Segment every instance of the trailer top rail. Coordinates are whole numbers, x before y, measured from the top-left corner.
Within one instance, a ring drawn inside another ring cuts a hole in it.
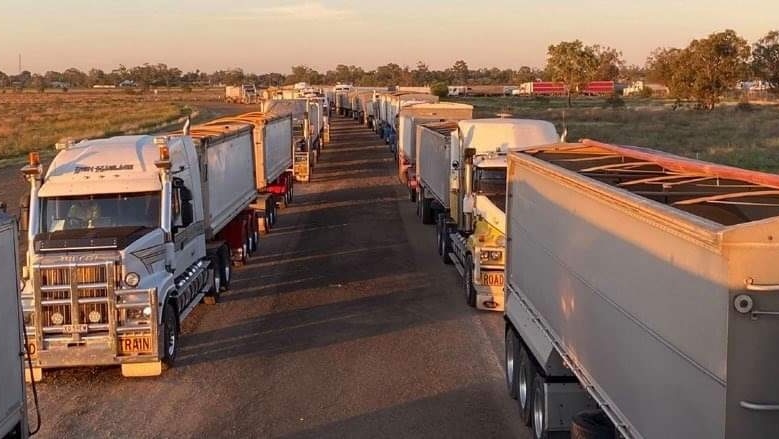
[[[554,144],[523,151],[524,153],[611,186],[620,188],[637,196],[670,206],[674,208],[723,226],[730,226],[779,216],[779,176],[694,160],[659,151],[631,146],[615,145],[585,139],[578,143]]]

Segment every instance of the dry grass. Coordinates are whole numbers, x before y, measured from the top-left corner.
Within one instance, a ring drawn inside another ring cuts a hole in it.
[[[181,102],[203,99],[215,99],[221,95],[214,92],[201,93],[162,92],[158,93],[130,93],[120,90],[85,91],[35,93],[31,92],[0,92],[0,158],[13,157],[31,151],[46,150],[59,140],[67,137],[76,139],[100,137],[147,130],[180,117],[190,110]]]
[[[474,105],[476,117],[495,117],[496,113],[507,110],[516,117],[550,120],[562,131],[564,110],[569,140],[588,138],[619,144],[626,144],[662,150],[689,157],[751,169],[773,172],[779,172],[779,105],[754,105],[747,112],[734,105],[723,105],[710,112],[683,108],[674,110],[670,102],[655,100],[625,99],[625,107],[611,109],[603,99],[585,99],[575,102],[574,108],[566,109],[564,99],[539,99],[513,98],[466,98],[457,100]]]

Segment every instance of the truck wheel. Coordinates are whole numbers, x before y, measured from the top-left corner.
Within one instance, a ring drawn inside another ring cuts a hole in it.
[[[222,292],[228,289],[230,284],[231,278],[231,262],[229,249],[225,245],[219,250],[220,266],[220,285]]]
[[[210,271],[212,272],[213,280],[211,286],[203,299],[203,302],[209,305],[213,305],[218,302],[221,290],[221,265],[219,256],[211,257],[211,266]]]
[[[516,366],[517,378],[517,399],[519,407],[520,417],[525,425],[530,425],[532,416],[531,403],[533,396],[533,378],[535,375],[535,367],[530,359],[529,353],[526,346],[520,343],[518,346],[518,362]]]
[[[549,435],[548,428],[548,422],[546,410],[544,380],[540,374],[536,373],[534,378],[534,382],[532,400],[532,428],[535,439],[547,439]]]
[[[439,256],[443,256],[442,247],[442,235],[441,231],[442,225],[442,219],[440,215],[438,215],[435,222],[436,228],[436,249]]]
[[[466,256],[465,270],[464,281],[464,286],[466,298],[466,302],[469,306],[474,307],[476,306],[476,292],[473,283],[473,275],[474,265],[472,256],[469,252]]]
[[[507,326],[505,333],[505,376],[509,394],[512,399],[517,399],[518,394],[517,387],[518,389],[519,351],[519,340],[517,335],[513,328]]]
[[[617,437],[615,428],[610,420],[602,410],[595,410],[593,411],[586,411],[578,413],[573,417],[570,434],[571,439],[614,439]]]
[[[163,343],[164,355],[163,360],[166,365],[172,366],[175,361],[178,349],[178,324],[175,311],[171,303],[165,305],[163,313]]]
[[[427,225],[434,224],[435,219],[434,218],[432,206],[433,199],[429,198],[423,198],[421,208],[421,217],[422,223]]]
[[[449,229],[446,217],[442,217],[441,221],[440,238],[440,253],[442,262],[447,265],[452,263],[451,259],[449,255],[450,246],[449,237]]]
[[[417,196],[416,191],[413,189],[409,189],[409,200],[412,202],[416,202]]]

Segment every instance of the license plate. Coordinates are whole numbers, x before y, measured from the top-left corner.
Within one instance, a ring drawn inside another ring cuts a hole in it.
[[[79,334],[88,332],[88,325],[86,324],[77,324],[75,325],[63,325],[63,332],[67,334],[79,333]]]
[[[118,341],[119,353],[124,355],[138,353],[151,353],[151,336],[123,336]]]
[[[481,281],[482,285],[489,286],[504,286],[504,272],[489,272],[481,271]]]

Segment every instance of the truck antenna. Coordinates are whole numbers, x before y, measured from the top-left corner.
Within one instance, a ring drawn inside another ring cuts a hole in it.
[[[560,141],[561,143],[565,143],[568,132],[567,128],[566,113],[563,109],[562,114],[563,132],[560,137]]]
[[[186,121],[185,119],[184,125],[182,130],[182,134],[186,136],[187,136],[190,134],[190,130],[191,122],[190,116],[187,116]]]

